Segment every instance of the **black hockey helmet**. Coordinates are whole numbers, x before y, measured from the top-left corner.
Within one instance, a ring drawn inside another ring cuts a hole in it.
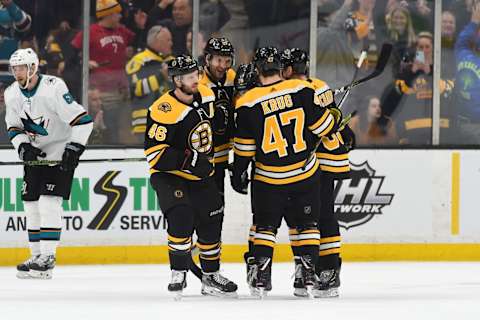
[[[281,56],[281,60],[284,67],[291,66],[295,74],[307,74],[309,66],[309,57],[308,53],[304,50],[299,48],[292,48],[290,49],[286,49],[282,52]]]
[[[193,72],[199,70],[199,67],[197,61],[190,56],[188,55],[179,55],[173,59],[168,62],[168,74],[170,77],[188,74]]]
[[[213,55],[228,56],[233,58],[234,56],[234,48],[231,42],[227,38],[223,37],[211,37],[207,42],[206,46],[204,50],[205,56],[209,55]]]
[[[234,86],[237,91],[241,91],[248,90],[256,86],[258,81],[258,75],[256,71],[255,67],[253,63],[247,64],[242,64],[238,67],[234,81]]]
[[[261,47],[256,50],[254,57],[253,62],[257,68],[261,72],[276,71],[280,71],[282,68],[282,64],[280,55],[277,48],[273,47]]]

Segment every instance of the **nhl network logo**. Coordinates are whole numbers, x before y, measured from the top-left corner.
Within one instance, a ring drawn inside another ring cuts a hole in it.
[[[381,189],[385,176],[377,176],[375,170],[371,168],[367,161],[359,165],[351,163],[351,179],[337,180],[335,187],[335,203],[334,210],[340,226],[347,229],[365,224],[369,221],[376,215],[381,214],[384,207],[390,205],[393,199],[394,194],[382,194]]]

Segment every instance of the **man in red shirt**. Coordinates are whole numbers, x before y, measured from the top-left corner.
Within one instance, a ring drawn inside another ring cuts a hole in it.
[[[128,111],[126,107],[126,100],[128,96],[128,82],[124,70],[127,60],[127,49],[134,39],[135,34],[120,23],[122,9],[119,3],[115,0],[97,0],[96,7],[96,16],[98,21],[90,26],[90,39],[89,44],[90,58],[89,62],[90,72],[90,86],[94,87],[100,90],[101,94],[102,104],[104,108],[104,119],[106,127],[105,140],[106,143],[118,143],[127,141],[120,141],[119,136],[120,128],[129,126],[128,119]],[[74,38],[71,43],[74,48],[81,51],[83,32],[79,32]]]

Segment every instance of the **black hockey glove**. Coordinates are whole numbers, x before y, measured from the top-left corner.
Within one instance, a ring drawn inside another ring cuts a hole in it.
[[[42,158],[46,157],[46,153],[44,152],[40,149],[33,146],[29,143],[21,143],[18,148],[19,158],[23,161],[34,161],[38,160],[38,157]]]
[[[71,142],[66,144],[64,152],[62,156],[62,160],[60,164],[60,169],[63,171],[70,171],[75,169],[78,165],[80,156],[81,156],[85,149],[85,146],[82,145],[78,143]]]
[[[209,160],[208,156],[195,150],[185,149],[185,155],[181,169],[190,171],[194,175],[200,178],[205,178],[209,176],[213,169],[213,164]]]
[[[242,173],[237,172],[234,170],[229,170],[230,176],[230,180],[232,188],[237,192],[244,195],[248,194],[248,187],[249,181],[247,171],[243,171]]]
[[[354,133],[348,125],[347,123],[342,129],[341,127],[340,133],[342,136],[344,140],[345,145],[348,151],[352,150],[355,148],[356,144],[355,135]]]

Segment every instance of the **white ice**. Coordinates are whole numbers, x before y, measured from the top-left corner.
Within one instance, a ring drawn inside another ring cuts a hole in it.
[[[434,319],[480,319],[480,263],[345,263],[342,272],[341,298],[335,299],[299,299],[292,295],[292,282],[293,264],[286,263],[273,265],[273,290],[265,300],[259,300],[249,296],[245,280],[244,264],[226,264],[222,266],[224,274],[239,284],[239,299],[223,299],[200,296],[200,282],[190,273],[188,279],[188,286],[182,301],[176,302],[166,289],[171,273],[166,265],[146,265],[56,266],[53,280],[20,280],[15,278],[15,269],[11,267],[0,268],[0,320],[42,319],[81,320],[100,319],[126,320],[161,319],[169,320],[196,319],[237,319],[250,320],[313,319],[338,320],[349,319],[387,320]]]

